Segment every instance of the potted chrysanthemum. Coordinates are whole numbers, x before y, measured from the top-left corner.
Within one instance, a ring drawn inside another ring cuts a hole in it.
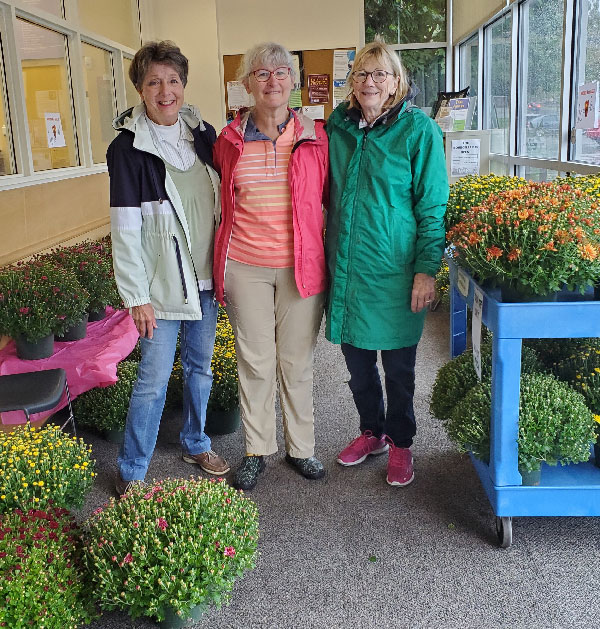
[[[586,287],[594,284],[600,276],[600,214],[598,201],[577,188],[549,183],[531,183],[516,189],[493,194],[480,204],[467,211],[459,222],[448,231],[447,239],[453,245],[452,254],[456,263],[465,268],[480,282],[490,282],[503,287],[503,301],[544,300],[565,286],[570,290],[577,288],[583,293]]]
[[[124,609],[132,617],[148,616],[171,627],[184,625],[187,619],[199,616],[206,607],[212,604],[219,606],[229,598],[236,577],[254,566],[258,535],[258,511],[256,505],[221,479],[168,479],[134,487],[119,500],[112,499],[102,508],[97,509],[87,522],[87,541],[85,558],[100,606],[106,610]]]

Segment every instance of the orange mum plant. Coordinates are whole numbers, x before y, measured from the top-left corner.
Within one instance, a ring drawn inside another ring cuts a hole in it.
[[[478,206],[473,207],[463,215],[463,219],[448,231],[447,238],[451,245],[455,261],[470,272],[479,281],[508,287],[523,295],[545,295],[559,290],[565,285],[571,290],[578,288],[583,294],[586,286],[593,284],[600,278],[600,206],[597,200],[583,191],[565,184],[531,183],[522,187],[493,194]]]

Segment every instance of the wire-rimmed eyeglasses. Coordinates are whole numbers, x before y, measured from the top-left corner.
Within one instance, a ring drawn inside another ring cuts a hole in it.
[[[352,73],[352,79],[356,82],[360,83],[364,83],[369,75],[372,77],[373,82],[377,83],[381,83],[385,81],[388,75],[393,77],[393,73],[388,72],[383,70],[375,70],[371,72],[363,71],[359,71]]]
[[[290,68],[283,66],[279,67],[272,71],[263,68],[255,70],[251,72],[254,76],[257,81],[261,82],[265,82],[269,80],[272,74],[277,80],[283,80],[290,75]]]

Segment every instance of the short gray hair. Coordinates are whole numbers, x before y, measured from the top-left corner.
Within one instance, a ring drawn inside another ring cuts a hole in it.
[[[138,92],[142,89],[144,79],[151,64],[155,63],[172,66],[181,79],[183,87],[187,85],[188,67],[188,60],[181,52],[178,46],[174,42],[167,40],[162,41],[152,41],[145,44],[137,51],[129,68],[129,77]]]
[[[237,74],[237,80],[248,86],[249,77],[253,70],[267,65],[271,65],[277,67],[289,67],[292,83],[296,83],[295,69],[292,55],[288,49],[281,45],[273,42],[265,42],[254,46],[243,55]]]

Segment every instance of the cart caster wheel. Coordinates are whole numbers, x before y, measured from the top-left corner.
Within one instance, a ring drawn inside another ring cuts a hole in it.
[[[512,544],[512,517],[496,517],[496,530],[499,542],[500,543],[500,547],[505,549],[510,547]]]

